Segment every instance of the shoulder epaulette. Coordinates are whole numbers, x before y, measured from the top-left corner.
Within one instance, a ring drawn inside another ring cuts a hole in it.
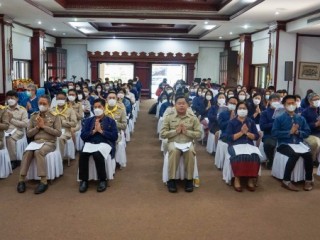
[[[19,104],[20,109],[22,109],[26,110],[26,108],[20,105]]]
[[[0,105],[0,110],[2,110],[6,109],[6,106]]]
[[[37,112],[33,112],[30,116],[32,116],[32,115],[40,113],[39,111],[35,111]]]

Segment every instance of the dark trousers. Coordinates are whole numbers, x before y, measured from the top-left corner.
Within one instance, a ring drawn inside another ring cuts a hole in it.
[[[92,155],[95,162],[96,169],[98,177],[99,180],[102,181],[106,180],[107,176],[106,175],[105,160],[103,156],[100,152],[95,152],[91,153],[81,152],[79,160],[79,179],[83,181],[88,181],[89,176],[89,157]]]
[[[264,151],[268,160],[268,164],[271,168],[272,167],[275,151],[275,149],[277,145],[277,139],[271,137],[263,139],[263,143]]]
[[[285,168],[284,176],[283,180],[286,181],[291,181],[291,174],[299,158],[302,157],[304,160],[305,174],[305,178],[308,182],[309,181],[313,180],[313,161],[311,152],[303,153],[304,154],[299,153],[295,153],[293,149],[288,145],[281,144],[277,149],[278,152],[289,157],[288,161]]]

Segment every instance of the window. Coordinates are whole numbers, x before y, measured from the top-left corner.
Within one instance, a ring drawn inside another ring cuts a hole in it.
[[[267,87],[267,73],[266,75],[267,70],[267,66],[265,65],[255,65],[254,69],[255,74],[254,81],[254,86],[258,88],[263,88],[263,89]]]
[[[129,79],[133,79],[134,75],[134,64],[128,63],[100,63],[99,66],[99,77],[104,80],[105,78],[109,78],[110,81],[114,81],[120,79],[121,79],[123,83],[127,83]]]
[[[165,78],[167,79],[167,83],[171,86],[172,86],[179,80],[186,80],[186,72],[187,68],[186,65],[180,64],[152,64],[152,85],[151,89],[152,93],[152,98],[156,98],[155,94],[157,89],[159,85],[163,80]]]

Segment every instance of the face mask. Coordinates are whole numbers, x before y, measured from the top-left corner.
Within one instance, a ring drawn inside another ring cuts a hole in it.
[[[30,96],[32,95],[30,91],[27,91],[26,94],[28,97],[32,97]]]
[[[265,98],[267,100],[269,100],[270,95],[266,95]]]
[[[234,95],[228,95],[228,98],[234,97]]]
[[[239,99],[240,101],[244,101],[246,98],[247,97],[243,95],[239,95]]]
[[[70,89],[74,89],[74,87],[72,86],[68,86],[69,91]]]
[[[86,97],[90,94],[88,92],[84,92],[84,94]]]
[[[297,108],[300,108],[301,104],[301,102],[296,102]]]
[[[240,109],[237,111],[237,115],[241,117],[246,117],[248,113],[248,110],[244,109]]]
[[[103,114],[103,110],[99,108],[95,108],[94,111],[94,115],[97,116],[101,116]]]
[[[8,100],[7,101],[7,102],[9,106],[13,106],[18,102],[14,99],[10,99]]]
[[[314,108],[315,107],[317,107],[315,108],[320,107],[320,100],[315,100],[317,101],[313,101]]]
[[[205,94],[204,91],[201,95],[203,96],[201,97],[205,97],[206,92]]]
[[[236,109],[236,105],[232,104],[228,104],[228,108],[230,111],[234,111]]]
[[[68,96],[68,100],[72,102],[75,101],[76,97],[74,96]]]
[[[292,112],[294,112],[295,111],[297,106],[293,105],[288,105],[290,106],[286,106],[287,111]]]
[[[261,101],[258,99],[253,99],[253,103],[256,105],[259,105]]]
[[[39,110],[42,112],[44,112],[48,110],[48,107],[43,105],[39,105]]]
[[[219,98],[221,99],[217,99],[219,100],[217,101],[219,105],[225,105],[226,100],[222,98]]]
[[[76,95],[78,96],[78,100],[82,100],[83,99],[83,95],[79,94],[80,95]]]
[[[68,91],[68,89],[65,88],[61,90],[64,92],[65,93],[69,92]]]
[[[171,90],[167,90],[167,93],[170,94],[174,91]]]
[[[195,91],[195,89],[190,89],[190,92],[194,93]]]
[[[65,104],[65,100],[57,100],[56,102],[58,106],[64,106]]]
[[[97,92],[101,92],[101,88],[97,88]]]
[[[76,90],[80,90],[80,87],[76,87]]]
[[[206,100],[210,101],[212,98],[212,96],[206,96]]]
[[[108,101],[108,105],[112,107],[114,107],[116,104],[116,100],[114,99],[109,99]]]
[[[280,105],[280,102],[271,102],[271,106],[274,108],[276,108],[280,107],[281,103]]]
[[[242,89],[237,89],[237,92],[240,92],[241,90]]]
[[[123,99],[124,98],[124,94],[123,93],[119,93],[117,96],[118,98]]]

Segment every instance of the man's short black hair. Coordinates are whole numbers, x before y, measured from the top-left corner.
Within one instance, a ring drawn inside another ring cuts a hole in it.
[[[9,90],[6,94],[6,96],[14,97],[18,98],[18,93],[14,90]]]
[[[67,94],[65,92],[61,91],[59,91],[56,95],[56,96],[60,95],[64,95],[66,98]]]
[[[296,98],[297,99],[295,95],[286,95],[282,100],[282,104],[285,104],[287,99],[294,99],[296,102]]]
[[[49,106],[51,102],[51,100],[49,96],[49,95],[44,94],[40,96],[39,100],[42,98],[47,99]]]
[[[93,104],[97,103],[101,103],[101,106],[102,104],[104,108],[106,104],[106,101],[105,100],[101,98],[98,98],[94,100]]]
[[[180,99],[184,99],[188,104],[188,99],[183,95],[179,95],[175,97],[175,102],[176,102]]]

